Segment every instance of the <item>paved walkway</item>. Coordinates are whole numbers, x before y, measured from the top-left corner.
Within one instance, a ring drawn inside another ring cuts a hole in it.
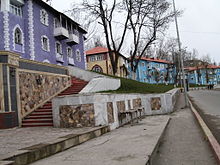
[[[108,133],[98,138],[89,141],[85,143],[50,157],[36,162],[32,164],[36,165],[46,165],[50,164],[57,165],[70,165],[74,164],[79,165],[137,165],[145,165],[149,159],[149,155],[151,155],[161,136],[169,120],[169,116],[154,116],[152,117],[147,117],[140,122],[140,123],[133,126],[127,125],[123,127]]]
[[[16,128],[4,130],[0,130],[0,160],[4,155],[12,153],[17,150],[41,143],[44,143],[52,141],[60,137],[71,134],[78,134],[95,129],[93,128],[85,128],[69,129],[65,129],[48,127],[44,127],[40,128],[41,127],[38,127],[34,128]]]
[[[216,165],[217,163],[207,141],[206,141],[202,132],[190,109],[180,109],[183,107],[184,99],[182,95],[178,101],[176,107],[176,112],[171,115],[171,120],[168,126],[164,136],[160,147],[154,160],[153,165]]]

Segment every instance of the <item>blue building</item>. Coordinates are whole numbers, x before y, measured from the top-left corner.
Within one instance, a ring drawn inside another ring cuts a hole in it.
[[[176,75],[176,69],[174,64],[168,61],[159,59],[142,57],[138,64],[138,66],[136,72],[136,80],[140,82],[143,82],[153,84],[174,84]]]
[[[86,32],[80,25],[64,14],[59,12],[49,5],[41,0],[0,0],[0,35],[0,40],[3,42],[0,42],[0,50],[7,51],[11,51],[21,55],[21,57],[26,59],[55,64],[66,66],[72,65],[85,69],[84,36]]]
[[[203,85],[212,84],[220,84],[220,66],[211,65],[207,65],[209,66],[191,67],[187,68],[186,70],[188,74],[188,80],[190,84],[199,84]]]

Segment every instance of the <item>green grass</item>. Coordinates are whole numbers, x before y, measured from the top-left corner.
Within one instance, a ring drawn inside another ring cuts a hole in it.
[[[114,91],[103,91],[103,93],[118,93],[116,94],[123,93],[139,93],[143,94],[156,93],[163,93],[168,91],[174,88],[173,85],[167,85],[161,84],[155,85],[157,84],[150,84],[144,83],[129,79],[119,77],[115,76],[114,76],[103,74],[110,77],[117,78],[121,80],[121,87],[118,89]]]

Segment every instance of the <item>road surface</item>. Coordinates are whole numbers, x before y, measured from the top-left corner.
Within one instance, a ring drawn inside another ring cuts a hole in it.
[[[157,153],[153,161],[153,165],[218,165],[215,159],[214,154],[209,146],[208,142],[205,140],[204,135],[202,131],[194,117],[190,109],[188,108],[183,109],[184,104],[183,103],[184,98],[183,94],[178,100],[176,107],[176,111],[171,116],[171,120],[168,126]]]
[[[191,91],[190,90],[189,95],[193,101],[194,105],[199,112],[203,119],[206,123],[216,138],[219,143],[220,143],[220,91],[212,90],[202,90],[198,91]]]

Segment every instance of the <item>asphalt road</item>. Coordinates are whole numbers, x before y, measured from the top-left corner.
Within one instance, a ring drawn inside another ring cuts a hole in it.
[[[210,90],[201,90],[199,91],[190,91],[189,94],[192,100],[194,105],[199,112],[203,119],[211,130],[214,135],[220,144],[220,91]]]
[[[184,108],[184,98],[182,94],[176,104],[174,113],[169,116],[171,116],[171,120],[168,126],[164,136],[162,139],[161,144],[156,155],[152,165],[217,165],[214,155],[208,143],[205,139],[202,131],[194,117],[194,116],[189,108]]]

